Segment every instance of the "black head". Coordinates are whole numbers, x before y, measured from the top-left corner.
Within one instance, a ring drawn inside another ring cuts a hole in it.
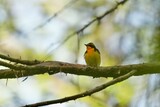
[[[91,42],[87,44],[84,45],[87,46],[88,46],[92,48],[96,49],[95,45]]]

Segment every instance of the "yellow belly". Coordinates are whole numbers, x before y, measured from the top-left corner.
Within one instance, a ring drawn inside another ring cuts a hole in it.
[[[95,67],[100,66],[101,58],[100,59],[100,54],[98,52],[94,51],[90,52],[87,52],[84,57],[86,62],[88,66],[92,66]]]

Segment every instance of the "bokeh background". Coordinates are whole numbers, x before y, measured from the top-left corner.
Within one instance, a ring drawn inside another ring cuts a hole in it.
[[[99,16],[116,5],[117,0],[0,0],[0,53],[6,55],[16,58],[31,60],[35,59],[44,61],[49,60],[53,60],[74,63],[85,64],[83,57],[85,50],[84,43],[93,42],[101,52],[102,61],[101,66],[121,65],[148,62],[160,62],[160,0],[129,0],[113,12],[107,15],[101,20],[92,24],[88,27],[79,33],[72,34],[85,26],[90,21]],[[0,107],[15,107],[38,102],[41,101],[51,100],[76,94],[95,87],[107,81],[111,80],[111,78],[95,78],[83,76],[67,75],[61,73],[49,76],[48,74],[32,76],[23,81],[25,78],[9,79],[7,83],[5,79],[0,80]],[[133,77],[123,82],[119,83],[91,96],[68,102],[61,104],[51,105],[48,107],[126,107],[160,107],[160,75],[146,75],[137,77]]]

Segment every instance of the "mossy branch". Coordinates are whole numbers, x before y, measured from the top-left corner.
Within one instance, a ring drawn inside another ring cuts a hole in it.
[[[20,63],[26,65],[32,65],[39,64],[40,63],[44,61],[32,60],[34,61],[23,60],[10,57],[9,55],[7,56],[0,54],[0,58],[6,60],[10,61],[11,62]]]
[[[10,62],[0,61],[0,66],[6,67],[9,69],[1,69],[0,72],[0,79],[17,78],[23,77],[30,76],[47,73],[50,75],[61,72],[68,74],[82,75],[87,76],[91,76],[95,78],[102,77],[106,77],[104,78],[111,77],[118,77],[127,73],[133,70],[134,70],[138,71],[133,75],[136,76],[147,74],[153,74],[160,73],[160,63],[143,63],[139,64],[125,65],[101,67],[90,67],[85,65],[77,64],[73,64],[64,62],[54,61],[49,61],[43,62],[39,61],[39,64],[29,65],[28,65],[21,63],[25,60],[15,59],[14,62],[18,61],[18,64],[17,64]],[[13,59],[13,58],[8,59],[6,60],[12,61],[12,60],[9,59]],[[25,62],[29,62],[31,61],[27,61]]]

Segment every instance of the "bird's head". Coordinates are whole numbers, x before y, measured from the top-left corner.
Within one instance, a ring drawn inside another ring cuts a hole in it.
[[[91,42],[87,44],[85,44],[85,45],[87,49],[88,50],[92,49],[96,49],[95,45]]]

